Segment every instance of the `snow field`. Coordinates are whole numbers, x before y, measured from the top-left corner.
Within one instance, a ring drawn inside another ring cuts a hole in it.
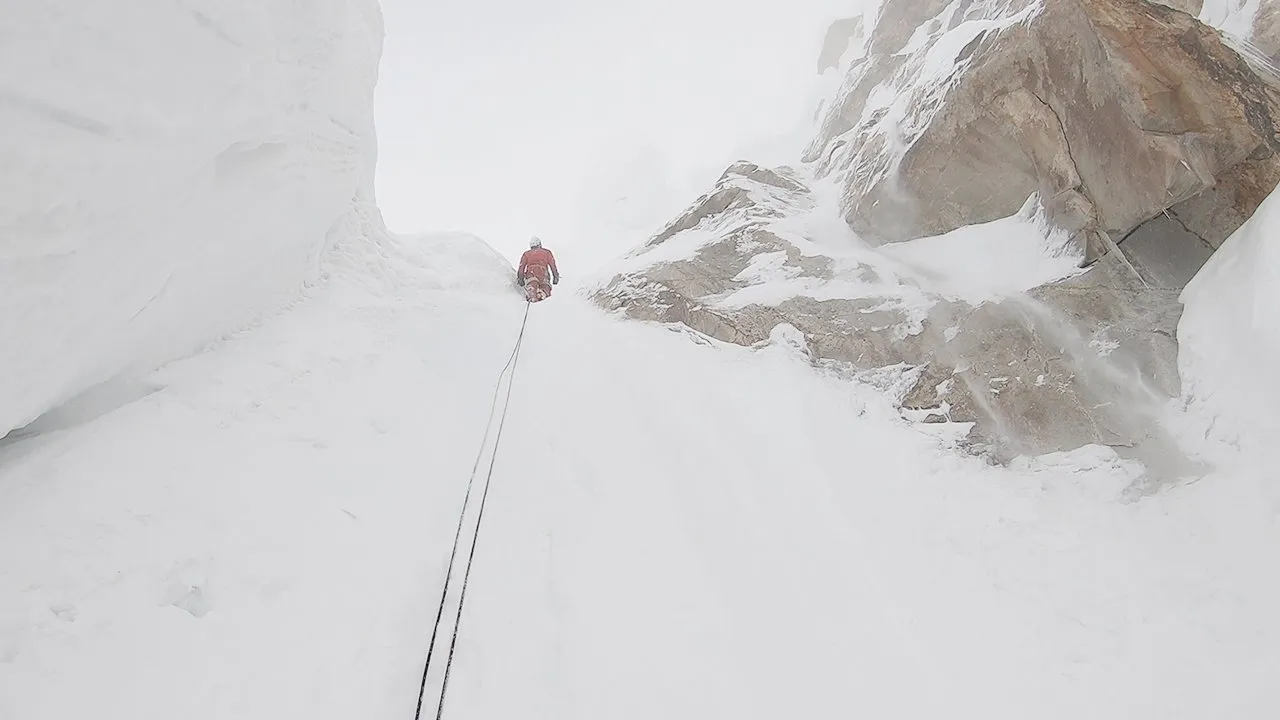
[[[1137,469],[1092,448],[1006,470],[989,468],[897,419],[887,401],[870,389],[816,374],[782,341],[754,351],[604,316],[562,287],[532,310],[467,600],[449,693],[447,717],[832,717],[844,715],[1168,718],[1263,714],[1275,705],[1270,680],[1280,668],[1279,582],[1263,569],[1280,533],[1251,483],[1218,476],[1130,504],[1120,498]],[[104,717],[404,717],[412,708],[461,499],[499,370],[512,346],[523,306],[512,291],[409,291],[431,273],[391,261],[399,289],[377,294],[345,270],[294,311],[146,378],[158,390],[117,410],[0,448],[5,481],[0,509],[0,716],[36,720],[92,713]],[[509,271],[495,263],[471,266],[478,279]]]
[[[459,316],[421,299],[380,298],[351,285],[329,289],[289,313],[204,354],[165,368],[146,379],[159,391],[80,426],[7,444],[0,452],[4,478],[0,525],[5,545],[0,574],[0,718],[117,717],[401,717],[412,706],[429,605],[433,608],[463,485],[487,409],[479,402],[497,369],[484,366],[510,341],[482,323],[474,337],[465,329],[477,321],[510,323],[516,312]]]

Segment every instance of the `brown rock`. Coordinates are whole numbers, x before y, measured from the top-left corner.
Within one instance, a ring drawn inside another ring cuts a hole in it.
[[[857,17],[841,19],[834,22],[830,25],[824,38],[818,61],[818,74],[822,73],[829,69],[838,68],[843,55],[847,52],[852,42],[860,38],[863,31],[863,21],[861,16]]]
[[[906,413],[924,422],[973,422],[972,442],[998,459],[1070,449],[1093,443],[1140,450],[1147,458],[1180,456],[1152,419],[1179,387],[1175,330],[1181,313],[1178,292],[1226,237],[1245,221],[1280,180],[1277,128],[1280,104],[1276,74],[1257,58],[1240,56],[1220,35],[1183,12],[1199,10],[1198,1],[1169,0],[1174,9],[1140,0],[1053,0],[1033,15],[1031,0],[887,0],[876,20],[867,57],[854,62],[839,96],[829,106],[805,159],[821,177],[840,172],[845,219],[871,242],[910,239],[1014,215],[1035,192],[1055,224],[1089,243],[1091,268],[1075,278],[1039,287],[1020,297],[975,306],[912,290],[933,303],[926,319],[887,290],[868,289],[864,297],[819,300],[801,295],[745,305],[731,300],[753,285],[748,269],[763,252],[795,280],[863,279],[865,289],[894,285],[871,266],[847,264],[801,252],[778,222],[812,211],[814,200],[798,173],[738,162],[697,202],[649,242],[648,248],[706,232],[714,237],[685,260],[658,263],[616,278],[594,296],[598,303],[636,318],[683,324],[719,340],[750,346],[764,341],[781,322],[802,332],[812,359],[864,372],[911,365],[918,378],[901,403]],[[932,85],[917,81],[930,44],[967,19],[988,19],[990,27],[958,47],[956,71]],[[847,24],[830,30],[825,64],[852,32]]]
[[[1151,1],[1174,9],[1188,14],[1193,17],[1197,17],[1203,8],[1203,0],[1151,0]]]
[[[1280,60],[1280,4],[1273,0],[1261,0],[1261,5],[1254,19],[1250,42],[1274,63]]]
[[[886,280],[868,265],[837,269],[828,257],[805,255],[772,228],[776,219],[804,212],[810,191],[787,174],[740,163],[729,169],[714,189],[673,224],[685,227],[717,228],[714,241],[701,246],[689,259],[657,263],[635,273],[619,276],[594,295],[597,303],[635,319],[681,324],[722,341],[750,347],[767,340],[775,327],[784,322],[802,332],[813,360],[838,363],[857,372],[904,364],[924,370],[902,406],[923,422],[973,422],[973,445],[998,459],[1072,449],[1092,442],[1130,448],[1148,440],[1155,407],[1178,390],[1174,334],[1179,312],[1176,289],[1150,286],[1118,252],[1080,277],[1035,289],[1028,297],[975,306],[937,298],[922,328],[893,297],[875,296],[820,300],[799,295],[770,304],[728,304],[724,300],[752,283],[739,277],[761,253],[782,254],[783,267],[796,276],[818,281],[846,275],[874,288]],[[739,200],[727,205],[719,199],[731,194]],[[761,194],[763,188],[777,188],[778,194]],[[675,241],[667,228],[663,242]]]
[[[1139,0],[1059,0],[1029,21],[977,36],[960,55],[968,57],[944,87],[907,86],[919,131],[897,158],[882,123],[862,116],[866,101],[863,85],[879,79],[876,70],[860,69],[867,82],[855,81],[843,101],[826,117],[822,136],[810,153],[824,171],[849,170],[844,201],[848,223],[867,240],[886,242],[926,236],[1014,214],[1030,194],[1039,191],[1059,225],[1096,238],[1094,256],[1146,221],[1215,187],[1180,215],[1195,225],[1194,215],[1211,216],[1220,236],[1235,230],[1221,221],[1250,214],[1259,198],[1274,188],[1280,98],[1273,79],[1260,73],[1221,40],[1219,33],[1181,12]],[[865,64],[894,68],[900,78],[909,76],[913,59],[870,57]],[[885,14],[902,5],[916,5],[912,0],[889,0]],[[994,3],[973,3],[973,12],[989,10]],[[1020,4],[1004,3],[1011,14]],[[1232,187],[1241,180],[1256,187]]]

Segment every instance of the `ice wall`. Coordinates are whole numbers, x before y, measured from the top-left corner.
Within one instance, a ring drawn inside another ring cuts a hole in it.
[[[126,4],[93,0],[46,0],[7,4],[0,12],[0,436],[87,389],[118,376],[145,370],[194,350],[285,304],[318,275],[318,261],[325,248],[368,222],[350,222],[353,211],[368,216],[376,155],[372,100],[384,32],[377,0],[132,0]]]

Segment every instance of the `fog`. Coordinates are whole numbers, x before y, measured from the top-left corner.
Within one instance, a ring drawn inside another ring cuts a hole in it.
[[[641,0],[459,1],[384,0],[386,43],[377,98],[379,144],[378,197],[389,225],[394,231],[463,230],[480,235],[505,254],[515,256],[536,233],[563,257],[580,261],[580,271],[629,249],[709,186],[728,163],[741,157],[769,163],[791,160],[798,126],[811,115],[810,97],[821,39],[828,22],[847,13],[857,0],[797,0],[787,3],[752,0]]]

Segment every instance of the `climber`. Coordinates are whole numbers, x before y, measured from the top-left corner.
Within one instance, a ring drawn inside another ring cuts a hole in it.
[[[541,240],[535,236],[529,241],[530,249],[523,254],[520,261],[516,279],[518,284],[525,288],[526,299],[530,302],[536,302],[550,296],[553,285],[559,283],[559,274],[553,254],[542,246]]]

